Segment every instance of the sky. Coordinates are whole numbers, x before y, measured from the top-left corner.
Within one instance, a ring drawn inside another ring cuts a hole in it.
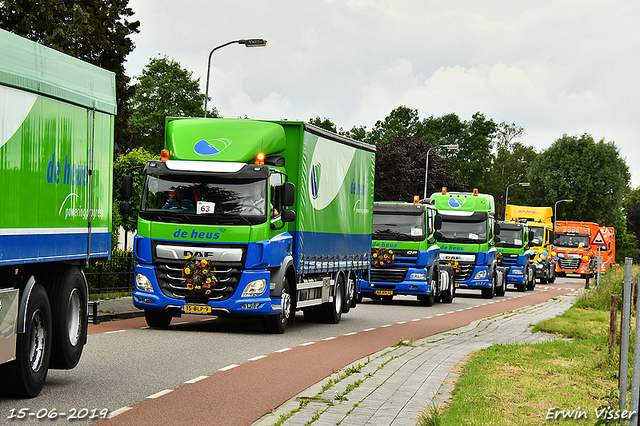
[[[640,2],[612,0],[465,1],[449,0],[129,0],[129,5],[135,13],[129,20],[140,20],[140,33],[130,36],[136,45],[125,65],[129,77],[140,76],[151,58],[166,57],[190,71],[205,92],[208,56],[214,48],[231,41],[253,38],[267,39],[267,46],[249,48],[236,43],[216,50],[211,57],[208,107],[215,106],[223,117],[307,121],[315,117],[326,118],[345,130],[364,125],[367,131],[401,105],[417,110],[420,119],[455,113],[462,120],[470,120],[477,111],[497,123],[506,122],[525,128],[521,142],[541,152],[564,135],[579,136],[588,133],[597,141],[615,142],[631,173],[631,188],[640,187],[640,29]]]

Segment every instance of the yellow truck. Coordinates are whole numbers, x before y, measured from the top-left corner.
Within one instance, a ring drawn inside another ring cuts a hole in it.
[[[529,206],[507,205],[506,208],[505,221],[520,222],[526,221],[532,235],[529,243],[531,256],[530,261],[533,265],[535,269],[535,276],[542,284],[554,282],[556,277],[556,263],[552,254],[552,245],[554,241],[553,222],[553,209],[550,207],[535,207]]]

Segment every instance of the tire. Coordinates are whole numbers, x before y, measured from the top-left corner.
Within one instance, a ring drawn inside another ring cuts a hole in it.
[[[499,297],[503,297],[505,295],[506,289],[506,284],[503,278],[502,283],[501,287],[497,287],[496,283],[498,279],[498,272],[494,270],[494,276],[493,280],[494,284],[493,286],[496,290],[495,291],[495,295]]]
[[[556,278],[555,268],[555,264],[551,262],[550,267],[549,274],[548,283],[554,283]],[[535,288],[535,285],[534,286]]]
[[[279,314],[265,317],[263,327],[265,332],[273,334],[283,334],[287,328],[292,314],[292,303],[290,287],[287,277],[285,277],[283,281],[281,295],[280,293],[281,305],[281,309]]]
[[[80,359],[87,336],[87,289],[84,276],[77,267],[65,267],[54,277],[50,287],[52,320],[53,329],[52,340],[52,351],[50,369],[71,369],[75,367]]]
[[[495,295],[496,288],[495,287],[495,276],[494,274],[494,278],[491,282],[491,287],[487,289],[482,288],[484,289],[481,290],[482,294],[482,297],[486,299],[493,299]]]
[[[420,305],[423,306],[429,307],[433,306],[433,305],[435,301],[435,294],[434,296],[435,290],[434,286],[432,283],[430,293],[426,295],[419,295],[418,298]]]
[[[344,313],[348,313],[353,305],[356,295],[356,283],[355,278],[353,273],[349,273],[348,276],[345,287],[345,294],[344,303],[342,311]]]
[[[450,276],[448,289],[443,293],[442,294],[442,302],[445,303],[452,303],[454,298],[454,283],[453,276]]]
[[[172,320],[173,316],[169,313],[164,311],[152,310],[145,310],[144,312],[147,325],[152,328],[157,328],[164,329],[168,328]]]
[[[529,270],[527,270],[526,286],[526,290],[533,291],[535,287],[535,278],[531,279],[530,278],[529,274],[530,274]]]
[[[338,324],[341,318],[344,301],[344,289],[345,283],[343,274],[339,273],[336,278],[334,286],[334,294],[333,301],[320,306],[322,321],[329,324]]]
[[[516,285],[517,290],[520,292],[525,292],[526,290],[526,285],[524,284],[520,284]]]
[[[16,357],[14,361],[0,365],[0,383],[2,391],[14,397],[23,398],[32,398],[37,396],[41,391],[46,378],[49,366],[52,348],[52,336],[51,310],[47,293],[42,285],[36,284],[32,288],[26,309],[25,324],[25,333],[17,333]]]

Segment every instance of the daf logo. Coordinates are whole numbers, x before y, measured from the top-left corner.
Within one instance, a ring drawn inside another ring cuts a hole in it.
[[[407,255],[414,255],[418,253],[418,251],[412,250],[408,250],[407,253]]]

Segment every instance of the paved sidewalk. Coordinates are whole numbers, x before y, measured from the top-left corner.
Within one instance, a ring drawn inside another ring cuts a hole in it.
[[[126,319],[144,316],[144,311],[137,308],[133,305],[132,296],[127,296],[110,299],[94,301],[98,303],[98,319],[101,321],[108,321],[118,319]],[[89,302],[89,311],[92,312],[92,307],[91,305],[93,302]]]
[[[272,426],[283,416],[289,416],[282,426],[303,426],[308,423],[317,426],[339,425],[344,426],[372,425],[377,426],[416,426],[418,416],[431,406],[444,404],[449,398],[457,377],[453,370],[467,354],[497,344],[534,343],[555,338],[545,333],[530,333],[531,325],[563,313],[574,304],[576,291],[545,302],[474,322],[466,326],[403,345],[397,345],[373,354],[354,363],[304,391],[250,426]]]

